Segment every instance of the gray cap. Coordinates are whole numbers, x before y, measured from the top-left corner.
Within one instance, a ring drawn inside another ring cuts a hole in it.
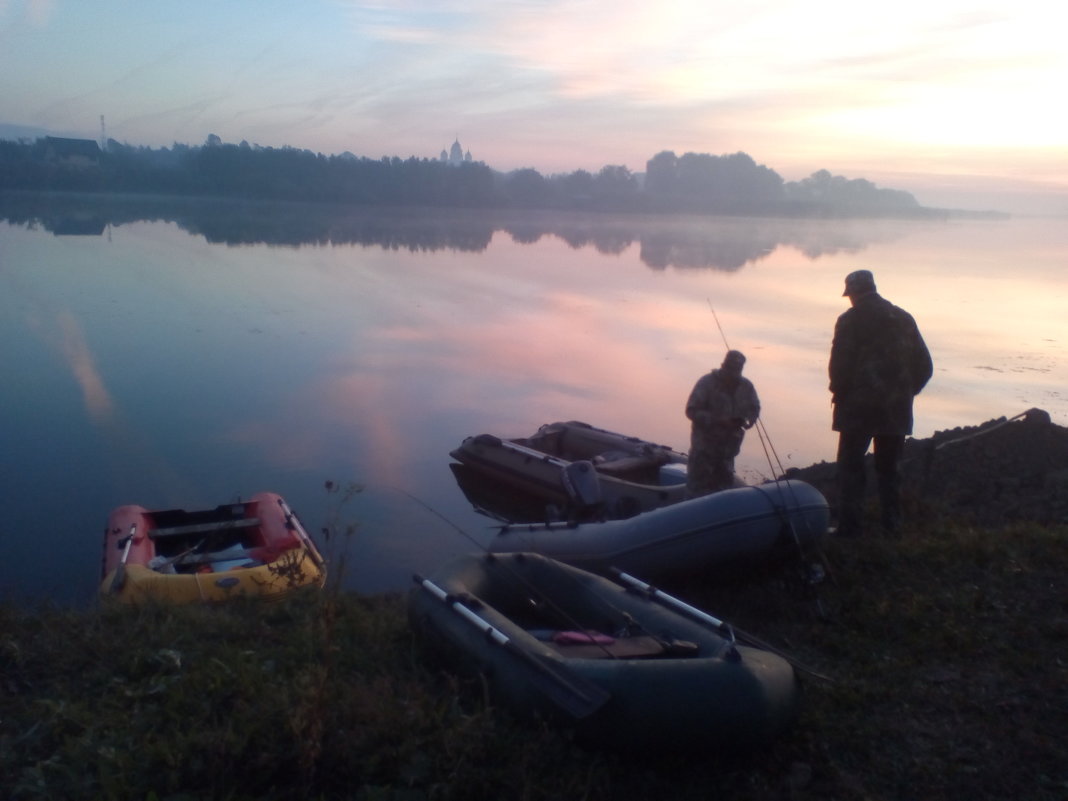
[[[849,296],[871,292],[876,292],[876,287],[873,275],[871,271],[862,269],[854,271],[847,275],[845,281],[845,289],[842,296]]]

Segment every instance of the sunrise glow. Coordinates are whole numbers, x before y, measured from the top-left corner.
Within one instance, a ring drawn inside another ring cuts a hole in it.
[[[212,132],[226,141],[305,148],[329,154],[434,158],[458,136],[476,158],[502,171],[530,166],[546,174],[619,165],[641,173],[647,160],[663,150],[718,154],[742,151],[794,181],[823,168],[851,178],[877,176],[880,184],[913,192],[928,206],[967,201],[969,190],[998,199],[988,181],[1004,180],[1003,202],[1050,214],[1068,211],[1068,118],[1059,99],[1068,70],[1068,53],[1061,41],[1068,10],[1043,0],[924,3],[908,0],[881,11],[840,0],[746,4],[681,0],[653,5],[635,0],[530,3],[513,1],[329,0],[265,8],[249,0],[220,4],[198,0],[184,4],[10,0],[0,4],[0,136],[61,134],[99,139],[103,116],[109,138],[137,145],[201,144]],[[937,179],[945,174],[960,177],[952,189]]]

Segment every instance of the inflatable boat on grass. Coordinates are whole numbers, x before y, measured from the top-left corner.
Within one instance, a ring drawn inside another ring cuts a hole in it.
[[[226,504],[204,511],[166,510],[154,512],[136,504],[117,507],[109,516],[104,536],[101,596],[129,603],[151,600],[173,603],[225,601],[239,597],[279,598],[305,587],[323,587],[326,577],[325,562],[295,514],[278,494],[266,492],[254,495],[246,502]]]
[[[492,700],[521,717],[546,719],[572,727],[579,742],[588,747],[648,754],[669,751],[743,750],[765,744],[783,732],[793,720],[798,699],[797,679],[790,661],[757,641],[716,619],[623,573],[614,582],[535,554],[472,555],[456,559],[430,578],[415,576],[416,586],[409,595],[409,614],[414,630],[461,671],[484,676]]]

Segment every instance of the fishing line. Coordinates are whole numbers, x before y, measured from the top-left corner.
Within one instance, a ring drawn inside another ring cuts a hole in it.
[[[533,584],[490,551],[488,547],[480,542],[461,527],[427,502],[402,488],[388,485],[388,488],[409,498],[437,517],[477,547],[485,556],[490,563],[503,567],[508,574],[534,596],[539,597],[551,610],[576,631],[583,632],[584,628],[572,615],[555,603],[547,593]],[[595,642],[595,638],[590,637],[590,644],[599,646],[609,658],[618,659],[604,644]],[[621,611],[613,608],[617,612]]]
[[[412,500],[437,517],[479,549],[491,563],[501,567],[534,596],[540,597],[545,604],[563,620],[577,631],[585,631],[584,627],[565,610],[559,607],[548,594],[521,575],[460,526],[424,500],[400,487],[388,485],[386,487]],[[669,653],[679,642],[670,640],[648,629],[627,612],[596,593],[591,593],[590,597],[622,620],[626,629],[632,627],[643,632],[656,641]],[[739,635],[752,645],[780,656],[796,668],[822,678],[827,678],[805,666],[761,640],[737,629],[733,625],[724,623],[732,634],[730,638],[723,637],[725,642],[732,643],[735,635]],[[598,643],[591,637],[590,645],[596,645],[611,659],[622,659],[602,643]],[[573,582],[580,583],[578,577],[564,570],[563,575]]]
[[[728,342],[724,331],[721,325],[718,317],[713,306],[712,306],[710,298],[705,298],[708,304],[720,333],[723,340],[724,344],[728,351],[731,349]]]
[[[785,477],[785,471],[776,451],[762,419],[758,417],[755,427],[775,484],[781,495],[783,490],[782,485],[784,481],[786,490],[795,507],[799,506],[797,496],[791,483]],[[798,552],[807,583],[811,586],[815,586],[809,567],[809,561],[792,518],[784,509],[773,502],[773,506],[790,532]],[[709,297],[706,299],[724,344],[729,352],[730,347],[724,330]],[[824,617],[821,599],[814,597],[819,616]],[[826,561],[820,558],[821,565]]]
[[[493,564],[501,567],[534,596],[538,597],[569,626],[579,632],[585,633],[588,629],[563,609],[542,589],[533,584],[490,551],[487,546],[483,545],[461,527],[420,498],[399,487],[389,487],[419,504],[477,546]],[[664,636],[651,630],[628,612],[597,593],[586,593],[597,605],[619,619],[622,631],[639,631],[655,641],[669,654],[678,649],[683,642],[670,635]],[[624,658],[612,652],[606,644],[596,642],[592,636],[589,645],[597,645],[611,660]],[[565,570],[561,573],[569,581],[581,587],[582,583],[578,577]],[[760,647],[766,647],[754,638],[752,643]],[[733,634],[724,640],[731,644],[733,639]],[[726,623],[732,633],[734,628]],[[778,653],[769,647],[764,649]]]

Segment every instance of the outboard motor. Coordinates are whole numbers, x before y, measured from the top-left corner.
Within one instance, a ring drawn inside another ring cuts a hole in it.
[[[585,459],[568,464],[562,471],[561,478],[564,487],[571,501],[579,508],[592,507],[602,502],[600,482],[593,464]]]

